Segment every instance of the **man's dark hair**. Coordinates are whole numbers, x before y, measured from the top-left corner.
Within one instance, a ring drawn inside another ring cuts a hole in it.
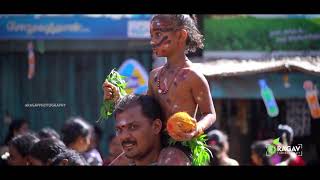
[[[63,159],[67,159],[68,161],[68,166],[83,166],[88,165],[87,163],[81,155],[75,151],[70,149],[69,149],[64,152],[61,153],[54,158],[52,164],[50,165],[55,166],[59,166]]]
[[[49,138],[53,138],[60,139],[60,135],[53,129],[49,127],[45,127],[47,128],[42,128],[38,133],[38,137],[41,139]]]
[[[141,105],[143,115],[152,120],[159,119],[161,120],[161,108],[159,104],[153,97],[146,95],[135,95],[131,94],[123,97],[119,100],[115,107],[115,116],[119,113],[120,113],[133,106],[140,105]]]
[[[62,139],[64,143],[68,146],[72,143],[75,142],[78,137],[87,137],[91,132],[91,127],[85,120],[80,117],[71,117],[64,125],[62,129]]]
[[[157,19],[158,18],[168,18],[174,23],[175,29],[179,29],[180,28],[184,29],[188,32],[188,36],[186,42],[186,47],[187,52],[195,52],[198,48],[202,49],[204,46],[203,42],[204,40],[203,36],[198,29],[197,20],[196,16],[193,14],[157,14],[152,17],[152,18],[151,22]]]
[[[34,134],[28,133],[27,134],[21,135],[19,135],[15,137],[10,141],[9,142],[9,146],[12,146],[16,148],[16,149],[22,157],[27,157],[25,156],[29,155],[31,149],[33,145],[37,143],[40,140]]]
[[[41,161],[42,163],[47,164],[48,160],[50,160],[52,159],[59,154],[65,151],[66,149],[66,148],[65,144],[61,141],[57,139],[47,138],[48,139],[43,139],[33,145],[30,151],[30,156]]]

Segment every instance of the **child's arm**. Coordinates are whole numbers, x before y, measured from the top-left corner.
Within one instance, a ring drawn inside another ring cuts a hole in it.
[[[197,126],[197,130],[196,135],[201,133],[205,130],[209,128],[216,120],[216,114],[211,95],[209,85],[205,77],[201,74],[194,71],[191,81],[191,84],[192,94],[195,101],[199,106],[199,109],[202,115],[201,119],[198,121]]]

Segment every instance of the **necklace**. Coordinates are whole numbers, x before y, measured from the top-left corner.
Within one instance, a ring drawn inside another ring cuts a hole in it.
[[[160,71],[158,75],[157,82],[158,92],[159,94],[163,94],[163,95],[167,93],[172,85],[173,83],[176,79],[177,74],[180,72],[181,68],[179,66],[178,69],[180,69],[176,71],[173,77],[174,77],[169,86],[166,86],[166,89],[162,89],[160,83],[160,77],[162,73],[164,68],[166,67],[164,66],[163,66]]]

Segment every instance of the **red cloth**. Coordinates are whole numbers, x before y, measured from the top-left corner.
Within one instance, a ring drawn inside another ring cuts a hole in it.
[[[296,158],[289,162],[289,166],[305,166],[305,162],[301,156],[296,156]]]

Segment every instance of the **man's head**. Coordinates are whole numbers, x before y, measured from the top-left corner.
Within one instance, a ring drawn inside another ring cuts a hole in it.
[[[10,155],[8,160],[8,164],[11,165],[15,166],[20,165],[28,165],[28,156],[30,152],[32,146],[40,140],[34,135],[29,133],[23,135],[19,135],[13,138],[9,143],[9,153]]]
[[[89,147],[91,139],[91,127],[86,121],[79,117],[71,117],[65,124],[62,130],[63,141],[68,147],[73,149],[81,153],[81,152],[85,152]]]
[[[30,165],[41,165],[39,166],[46,165],[50,165],[52,161],[52,159],[56,157],[59,154],[65,151],[66,149],[66,147],[63,142],[57,139],[46,138],[48,139],[43,139],[38,142],[32,146],[32,147],[29,154]]]
[[[139,160],[144,158],[152,151],[156,148],[160,146],[160,135],[162,127],[162,122],[160,118],[161,114],[161,110],[160,106],[155,99],[149,96],[143,95],[128,95],[120,99],[115,108],[116,130],[117,137],[119,138],[121,144],[127,158],[132,159]]]
[[[151,45],[154,52],[157,56],[162,57],[166,57],[170,56],[178,50],[182,50],[186,52],[195,52],[197,48],[204,48],[203,41],[203,36],[199,31],[197,27],[196,18],[194,15],[182,14],[158,14],[153,16],[150,26],[151,41]]]

